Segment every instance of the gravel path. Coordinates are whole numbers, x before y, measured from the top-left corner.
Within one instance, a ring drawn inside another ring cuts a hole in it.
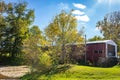
[[[4,76],[6,76],[12,78],[17,78],[21,77],[27,73],[31,71],[30,70],[27,66],[8,66],[4,67],[0,67],[0,74]],[[1,80],[1,79],[0,78],[0,80]]]

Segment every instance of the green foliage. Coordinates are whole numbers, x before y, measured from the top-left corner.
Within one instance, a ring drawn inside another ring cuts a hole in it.
[[[27,39],[25,40],[24,41],[24,47],[23,51],[25,54],[25,58],[28,65],[31,66],[31,71],[37,71],[35,70],[40,71],[49,70],[47,69],[51,68],[52,62],[52,60],[50,56],[49,55],[49,51],[45,51],[47,50],[44,51],[45,40],[44,36],[42,35],[42,31],[40,30],[38,26],[34,26],[30,28],[29,31],[29,35]]]
[[[71,12],[69,13],[64,12],[66,11],[61,11],[61,13],[55,16],[54,19],[48,26],[45,30],[45,34],[47,38],[47,39],[49,42],[51,46],[56,46],[57,48],[58,53],[57,51],[57,53],[60,57],[61,63],[67,63],[66,61],[70,60],[68,58],[68,56],[70,54],[67,54],[68,52],[66,45],[66,44],[70,43],[74,43],[83,41],[82,34],[80,34],[77,30],[77,21],[75,17],[73,16]],[[59,54],[60,52],[60,56]],[[67,59],[69,60],[66,60]]]
[[[1,16],[0,21],[0,27],[1,25],[0,32],[0,43],[1,49],[0,47],[1,54],[9,53],[11,57],[15,57],[17,55],[22,53],[23,40],[27,37],[28,28],[33,21],[34,19],[34,11],[30,9],[27,9],[27,4],[25,2],[21,3],[8,3],[8,4],[3,1],[1,1],[0,4],[0,12],[1,10],[0,18]]]
[[[11,66],[24,65],[25,63],[24,58],[21,56],[17,56],[13,58],[8,56],[0,56],[0,65],[5,66],[7,65],[8,67],[8,65]]]
[[[110,13],[105,16],[103,20],[99,21],[98,20],[97,27],[99,28],[103,35],[105,39],[110,39],[114,41],[118,44],[118,50],[120,50],[120,45],[119,47],[120,43],[120,22],[119,24],[120,20],[120,16],[119,18],[120,14],[120,11],[116,11],[111,13]]]
[[[77,28],[77,21],[75,17],[70,13],[72,12],[68,13],[64,12],[66,11],[62,11],[60,14],[56,15],[53,21],[48,26],[45,30],[46,36],[49,37],[47,38],[51,40],[56,44],[63,44],[64,41],[64,44],[74,42],[78,42],[79,40],[78,41],[76,40],[83,37],[80,36],[82,35],[78,33]]]
[[[92,41],[103,40],[103,38],[99,36],[95,36],[92,38],[88,39],[88,41]]]
[[[41,32],[38,27],[39,26],[32,26],[34,27],[30,28],[29,33],[29,37],[28,35],[27,39],[24,40],[24,47],[23,52],[25,53],[25,57],[28,65],[30,65],[32,68],[38,66],[39,60],[39,56],[41,53],[42,52],[38,45],[40,41],[41,33]]]
[[[45,52],[40,56],[39,57],[39,70],[43,71],[50,70],[52,66],[52,61],[51,57],[47,54],[49,54],[49,52]]]
[[[64,68],[63,66],[58,66],[57,70],[56,68],[56,73],[51,75],[50,74],[46,74],[49,72],[43,73],[35,73],[26,75],[21,78],[22,80],[26,80],[33,79],[31,80],[35,79],[38,80],[36,79],[40,80],[42,79],[45,80],[87,80],[85,79],[90,80],[95,80],[93,79],[97,80],[95,79],[100,80],[118,80],[120,79],[119,75],[120,77],[119,73],[120,75],[119,67],[107,68],[90,67],[84,66],[72,65],[66,66],[64,64]]]
[[[108,58],[107,57],[106,61],[102,62],[97,62],[98,66],[105,67],[112,67],[118,64],[118,58],[112,57]]]

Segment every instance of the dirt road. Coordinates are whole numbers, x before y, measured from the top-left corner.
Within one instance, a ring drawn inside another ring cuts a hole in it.
[[[16,78],[14,79],[21,77],[27,73],[31,71],[30,70],[27,66],[2,66],[4,67],[0,67],[0,80],[4,78],[7,78],[5,79],[10,78]]]

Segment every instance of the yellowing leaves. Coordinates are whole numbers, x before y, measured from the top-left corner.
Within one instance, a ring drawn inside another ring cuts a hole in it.
[[[79,43],[82,39],[79,34],[77,30],[77,21],[75,17],[74,19],[74,15],[73,17],[71,13],[69,13],[69,14],[64,11],[63,11],[58,15],[56,15],[53,21],[48,26],[45,30],[45,34],[46,34],[48,40],[55,43],[55,44],[60,42],[62,44],[61,42],[64,40],[65,43],[78,42],[78,40],[80,40]]]

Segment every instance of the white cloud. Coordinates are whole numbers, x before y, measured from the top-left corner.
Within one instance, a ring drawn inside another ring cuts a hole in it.
[[[90,20],[88,16],[86,15],[82,15],[84,16],[75,16],[78,21],[88,22]]]
[[[73,6],[80,9],[85,9],[87,7],[85,5],[76,3],[73,3]]]
[[[85,13],[79,10],[75,10],[71,13],[75,14],[80,15],[86,14]]]
[[[59,9],[64,10],[69,9],[69,5],[61,2],[61,3],[58,4]]]
[[[79,10],[75,10],[71,13],[75,14],[75,18],[79,21],[84,22],[88,22],[90,19],[89,18],[85,13],[85,12]],[[85,5],[76,3],[72,3],[74,7],[81,9],[85,9],[87,7]]]

